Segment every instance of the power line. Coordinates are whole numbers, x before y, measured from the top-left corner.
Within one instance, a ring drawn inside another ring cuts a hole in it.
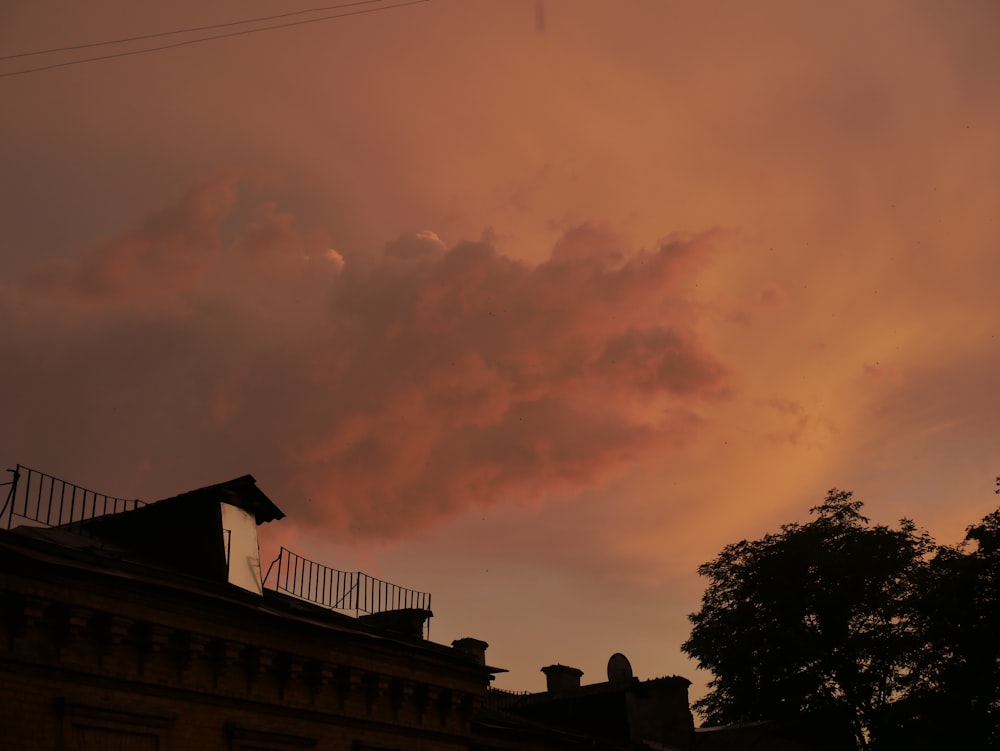
[[[271,20],[293,16],[319,12],[353,6],[380,2],[384,0],[360,0],[356,2],[350,2],[279,14],[242,20],[154,33],[119,39],[68,46],[12,54],[0,56],[0,60],[4,60],[98,47],[157,38],[167,36],[215,29]]]
[[[298,21],[197,38],[154,47],[56,63],[43,66],[0,74],[0,78],[28,74],[63,67],[159,51],[215,40],[246,35],[266,31],[297,26],[352,16],[390,10],[407,6],[429,2],[431,0],[410,0],[393,5],[370,8]],[[146,38],[184,32],[177,31],[151,35]],[[348,3],[343,5],[329,7],[346,7],[363,3]],[[113,44],[117,42],[107,42],[81,46],[97,46],[101,44]],[[250,21],[216,25],[224,26],[250,22]],[[283,15],[292,15],[311,11],[301,11]],[[366,2],[381,2],[381,0],[366,0]],[[43,54],[41,53],[23,53],[25,54]],[[8,56],[17,57],[22,55]]]

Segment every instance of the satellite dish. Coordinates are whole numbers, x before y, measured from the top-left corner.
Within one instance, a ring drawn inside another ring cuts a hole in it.
[[[633,678],[633,674],[632,667],[628,659],[622,653],[615,653],[610,657],[607,667],[608,681],[612,683],[618,683],[625,682]]]

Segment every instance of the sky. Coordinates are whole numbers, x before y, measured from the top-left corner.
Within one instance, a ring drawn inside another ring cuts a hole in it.
[[[110,495],[153,500],[250,473],[288,517],[260,529],[265,565],[280,544],[338,569],[359,570],[433,595],[432,640],[485,639],[502,689],[544,690],[542,667],[556,662],[581,668],[584,683],[604,681],[608,656],[622,651],[640,678],[684,674],[696,698],[710,677],[679,651],[705,585],[695,570],[727,544],[803,520],[831,487],[853,490],[875,523],[911,518],[945,544],[998,506],[992,482],[1000,470],[1000,300],[1000,97],[1000,5],[990,0],[852,0],[836,3],[618,0],[435,0],[403,6],[388,0],[181,35],[33,56],[10,55],[290,13],[299,7],[271,0],[137,4],[121,1],[7,0],[0,7],[0,258],[0,391],[3,405],[0,456]],[[23,74],[29,68],[331,15],[338,18]]]

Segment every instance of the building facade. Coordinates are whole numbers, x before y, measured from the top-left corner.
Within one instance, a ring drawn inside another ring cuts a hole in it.
[[[493,670],[485,665],[484,643],[466,639],[450,647],[422,639],[422,625],[431,612],[415,608],[385,610],[367,619],[352,617],[280,592],[254,587],[253,562],[226,553],[254,548],[223,527],[223,505],[241,510],[260,523],[282,516],[249,476],[113,515],[99,515],[46,528],[28,525],[0,533],[0,746],[11,751],[186,751],[190,750],[283,751],[290,749],[411,749],[417,751],[469,749],[473,718],[482,706]],[[231,583],[231,564],[250,570]]]
[[[443,646],[425,639],[431,596],[358,574],[335,571],[282,549],[271,587],[270,571],[261,575],[257,527],[285,516],[248,475],[149,504],[96,494],[19,466],[0,514],[0,750],[11,751],[544,751],[736,749],[749,739],[759,751],[805,747],[780,745],[766,727],[697,733],[688,704],[688,680],[675,676],[640,681],[620,653],[610,658],[607,681],[581,686],[581,670],[561,665],[546,666],[547,690],[533,695],[490,690],[497,669],[486,664],[487,643],[470,637]]]

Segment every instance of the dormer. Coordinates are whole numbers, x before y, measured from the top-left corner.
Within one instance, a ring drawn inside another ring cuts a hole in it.
[[[283,513],[257,486],[253,476],[246,475],[232,480],[191,491],[130,511],[89,520],[79,525],[82,531],[136,552],[142,557],[183,573],[221,582],[225,581],[257,594],[262,593],[257,525],[284,517]]]

